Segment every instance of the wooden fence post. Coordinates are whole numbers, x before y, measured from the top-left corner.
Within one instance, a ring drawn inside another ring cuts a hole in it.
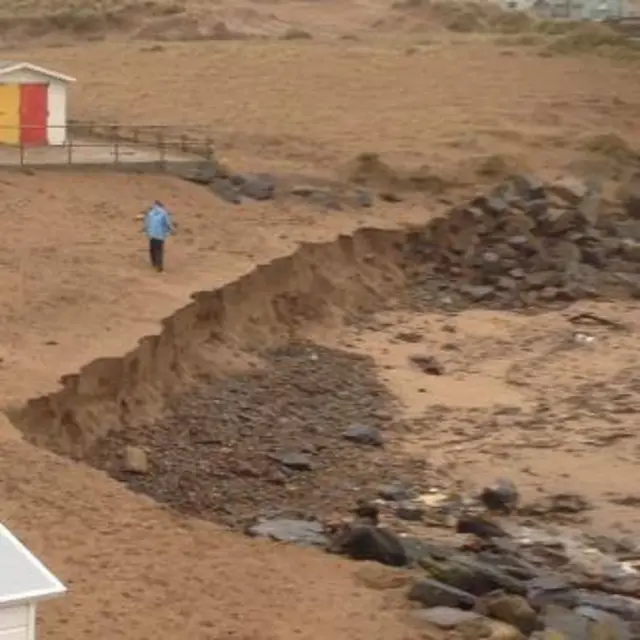
[[[120,148],[119,141],[116,139],[114,142],[113,152],[114,160],[114,164],[119,164],[120,158]]]
[[[67,142],[67,155],[68,163],[70,166],[73,162],[73,142],[72,138],[69,138]]]

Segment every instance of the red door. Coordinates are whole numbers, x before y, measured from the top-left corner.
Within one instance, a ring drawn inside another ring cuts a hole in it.
[[[22,84],[20,88],[21,93],[20,100],[21,144],[26,145],[47,145],[48,94],[48,86],[45,84]]]

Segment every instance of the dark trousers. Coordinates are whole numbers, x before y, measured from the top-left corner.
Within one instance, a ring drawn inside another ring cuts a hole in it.
[[[151,265],[158,271],[163,271],[164,265],[164,240],[159,239],[151,238],[149,242],[149,250]]]

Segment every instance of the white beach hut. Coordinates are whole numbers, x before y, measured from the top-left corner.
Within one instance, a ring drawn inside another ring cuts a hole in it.
[[[0,640],[36,640],[36,606],[40,601],[66,593],[66,588],[3,524],[0,524]]]

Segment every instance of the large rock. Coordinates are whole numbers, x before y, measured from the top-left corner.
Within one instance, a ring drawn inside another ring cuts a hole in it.
[[[260,520],[256,523],[248,527],[245,531],[249,536],[265,538],[277,541],[293,543],[304,546],[308,546],[325,547],[328,542],[328,539],[321,524],[315,521],[296,520],[283,518],[278,519],[266,520]]]
[[[343,438],[350,441],[359,444],[380,447],[384,445],[384,439],[379,429],[368,425],[358,424],[354,424],[347,428],[343,434]]]
[[[425,578],[416,581],[409,591],[408,596],[409,600],[418,602],[427,607],[445,606],[468,610],[473,609],[477,602],[477,598],[471,594],[439,581]]]
[[[356,522],[347,526],[332,538],[327,549],[331,553],[345,555],[355,560],[369,560],[396,567],[408,565],[408,558],[404,547],[397,536],[391,532],[372,524]]]
[[[531,606],[526,599],[520,596],[502,593],[487,594],[479,600],[475,608],[475,611],[487,617],[494,618],[510,624],[520,630],[523,634],[528,635],[535,630],[537,622],[537,613]]]
[[[123,458],[123,470],[129,473],[140,474],[145,474],[149,472],[149,463],[147,454],[143,449],[133,446],[127,446],[124,451]]]
[[[498,478],[495,482],[483,489],[480,495],[480,498],[484,505],[490,510],[502,512],[506,514],[510,513],[516,509],[519,501],[519,493],[515,485],[511,480],[503,478]]]

